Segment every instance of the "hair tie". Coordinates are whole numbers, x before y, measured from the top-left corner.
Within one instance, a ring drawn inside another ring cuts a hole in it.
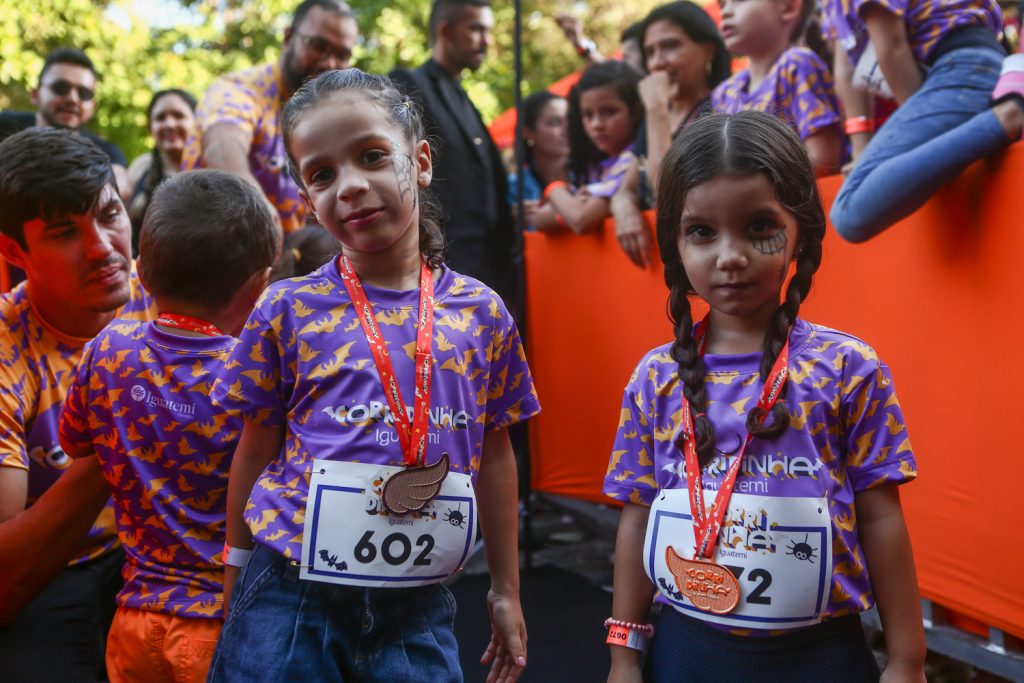
[[[694,415],[693,418],[694,421],[702,417],[707,417],[705,412],[699,412]]]
[[[291,254],[295,262],[298,263],[302,258],[302,254],[299,248],[291,248]]]
[[[413,102],[411,98],[407,97],[406,97],[402,103],[402,107],[406,109],[407,110],[411,110],[413,106]]]

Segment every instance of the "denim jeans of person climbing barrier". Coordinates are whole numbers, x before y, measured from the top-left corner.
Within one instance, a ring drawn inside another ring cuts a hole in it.
[[[989,105],[991,95],[999,76],[1004,55],[991,47],[965,47],[948,52],[937,59],[928,72],[920,89],[902,104],[874,136],[845,180],[831,211],[831,219],[840,235],[852,242],[866,241],[922,206],[941,186],[952,180],[972,162],[999,152],[1011,142]]]
[[[449,590],[441,584],[415,588],[365,589],[298,579],[299,567],[266,547],[258,544],[234,587],[230,610],[210,670],[210,683],[247,682],[314,681],[367,682],[422,681],[432,683],[461,683],[462,677],[454,631],[455,601]]]

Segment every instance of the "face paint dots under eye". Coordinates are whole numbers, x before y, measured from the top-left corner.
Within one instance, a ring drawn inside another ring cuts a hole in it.
[[[764,255],[774,255],[784,251],[788,243],[788,237],[784,231],[779,231],[776,234],[766,238],[757,240],[753,243],[755,249],[760,253]]]

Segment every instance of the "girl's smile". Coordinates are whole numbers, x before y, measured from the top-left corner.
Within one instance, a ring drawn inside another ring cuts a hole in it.
[[[431,169],[429,150],[426,141],[407,141],[382,108],[339,91],[322,104],[308,111],[296,125],[291,137],[291,152],[303,185],[301,193],[322,223],[351,252],[383,254],[402,244],[417,250],[418,232],[418,189],[429,185]],[[338,130],[349,131],[348,135],[337,135]]]

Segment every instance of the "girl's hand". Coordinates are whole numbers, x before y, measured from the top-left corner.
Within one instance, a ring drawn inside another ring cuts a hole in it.
[[[607,683],[642,683],[643,679],[638,657],[629,661],[617,660],[613,658],[611,667]]]
[[[518,596],[498,595],[493,589],[488,592],[487,603],[492,629],[492,638],[480,661],[484,666],[491,664],[491,669],[485,683],[512,683],[518,680],[526,664],[526,645],[527,637],[524,618]]]
[[[632,211],[619,211],[615,217],[616,235],[621,248],[635,265],[642,269],[650,267],[652,262],[650,255],[652,246],[652,240],[646,224],[639,210],[634,207]]]
[[[919,664],[903,663],[890,661],[883,672],[880,679],[880,683],[926,683],[926,680],[923,663]]]
[[[240,568],[226,564],[225,568],[223,598],[223,619],[226,620],[228,616],[230,602],[234,587],[240,574]]]
[[[650,73],[638,82],[638,92],[645,108],[649,112],[653,111],[667,113],[670,100],[674,98],[676,87],[671,83],[667,72],[659,71]]]

